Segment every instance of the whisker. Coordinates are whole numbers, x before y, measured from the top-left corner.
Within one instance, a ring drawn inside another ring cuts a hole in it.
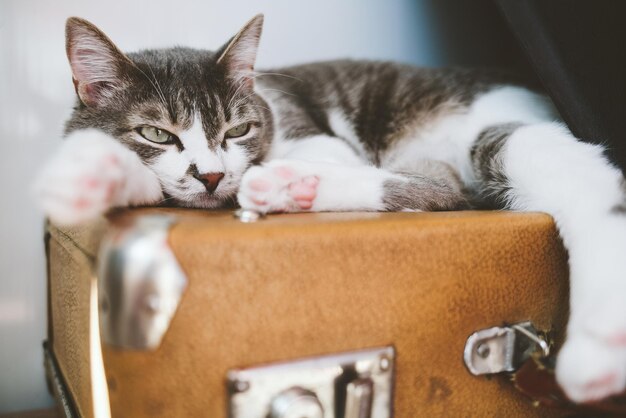
[[[155,205],[160,205],[166,202],[171,200],[175,200],[177,198],[173,197],[169,197],[167,198],[161,199],[161,200],[155,203]]]
[[[246,80],[242,80],[237,86],[234,92],[230,96],[231,98],[228,104],[228,108],[232,108],[233,101],[236,97],[240,90],[246,86]],[[295,77],[284,74],[278,73],[256,73],[249,79],[253,80],[259,77],[266,75],[277,75],[292,78],[302,82],[304,81]],[[269,91],[271,90],[280,91],[285,94],[291,94],[284,91],[276,89],[261,89],[258,91]]]
[[[250,107],[257,108],[261,108],[266,110],[270,112],[272,112],[270,111],[272,110],[267,107],[260,105],[250,105]]]
[[[167,103],[163,94],[159,87],[155,84],[156,78],[154,73],[149,65],[148,66],[148,67],[154,78],[154,82],[142,69],[137,66],[135,66],[145,77],[150,83],[153,87],[157,93],[164,106],[167,108]]]
[[[283,90],[272,88],[267,88],[265,89],[259,89],[258,91],[262,92],[269,91],[275,91],[280,92],[284,94],[292,96],[297,97],[297,95],[292,93],[289,93]]]
[[[246,86],[246,80],[240,80],[242,81],[238,84],[236,89],[232,94],[228,104],[228,108],[232,108],[232,102],[236,97],[240,90]],[[254,75],[253,78],[251,79],[254,79]]]
[[[256,91],[252,93],[239,99],[233,104],[229,104],[230,108],[237,108],[244,101],[250,97],[259,92]],[[260,92],[269,91],[277,91],[290,96],[297,97],[297,95],[283,91],[284,90],[274,89],[261,89]]]
[[[161,98],[164,102],[164,104],[167,108],[167,105],[164,93],[155,75],[153,70],[149,64],[146,64],[151,73],[152,74],[155,85],[155,88],[158,92]]]
[[[281,76],[294,79],[301,82],[303,82],[305,81],[301,79],[294,76],[281,73],[271,72],[265,72],[263,73],[259,72],[255,77],[255,78],[260,76],[269,75],[274,75]]]

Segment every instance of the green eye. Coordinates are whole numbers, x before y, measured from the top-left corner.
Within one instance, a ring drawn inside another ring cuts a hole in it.
[[[175,136],[168,132],[164,130],[155,127],[149,126],[145,126],[143,127],[137,128],[137,132],[143,137],[148,140],[155,143],[164,144],[170,144],[174,142]]]
[[[249,132],[250,128],[250,123],[244,123],[230,129],[225,133],[225,137],[228,138],[236,138],[241,137],[245,135]]]

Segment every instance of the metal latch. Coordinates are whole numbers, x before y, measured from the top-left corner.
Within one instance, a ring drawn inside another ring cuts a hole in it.
[[[229,371],[228,376],[230,418],[392,418],[392,395],[395,351],[393,347],[379,348],[318,357],[252,368]]]
[[[113,228],[103,240],[98,257],[98,278],[99,318],[103,341],[110,345],[128,349],[145,350],[157,350],[178,306],[182,295],[187,285],[187,280],[168,243],[169,230],[175,219],[168,216],[153,215],[140,217],[133,224],[120,228]]]
[[[546,336],[538,332],[530,322],[524,322],[518,324],[500,327],[494,327],[478,331],[472,334],[467,340],[464,351],[464,362],[470,372],[474,375],[494,374],[504,372],[512,372],[516,370],[527,360],[532,356],[544,358],[550,354],[550,345]]]

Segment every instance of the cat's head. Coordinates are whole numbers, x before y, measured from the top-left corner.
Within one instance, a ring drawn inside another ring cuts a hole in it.
[[[66,133],[85,128],[97,128],[103,130],[137,153],[147,166],[153,170],[160,180],[165,193],[175,204],[192,207],[219,207],[233,202],[243,173],[251,165],[261,160],[268,149],[273,134],[271,115],[267,104],[254,91],[254,65],[264,17],[259,14],[217,52],[182,48],[147,50],[130,54],[123,54],[103,32],[87,21],[77,18],[68,19],[66,27],[66,48],[79,101],[66,127]]]

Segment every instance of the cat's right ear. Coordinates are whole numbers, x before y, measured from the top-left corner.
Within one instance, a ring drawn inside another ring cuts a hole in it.
[[[133,63],[122,53],[104,33],[91,23],[81,18],[71,17],[66,21],[66,51],[72,71],[74,86],[81,101],[88,106],[102,106],[121,89],[125,87],[128,79],[124,76],[133,67]]]
[[[218,52],[219,56],[217,61],[218,65],[224,66],[228,74],[234,79],[243,83],[252,88],[254,75],[254,67],[261,34],[263,26],[264,16],[260,14],[254,17]]]

